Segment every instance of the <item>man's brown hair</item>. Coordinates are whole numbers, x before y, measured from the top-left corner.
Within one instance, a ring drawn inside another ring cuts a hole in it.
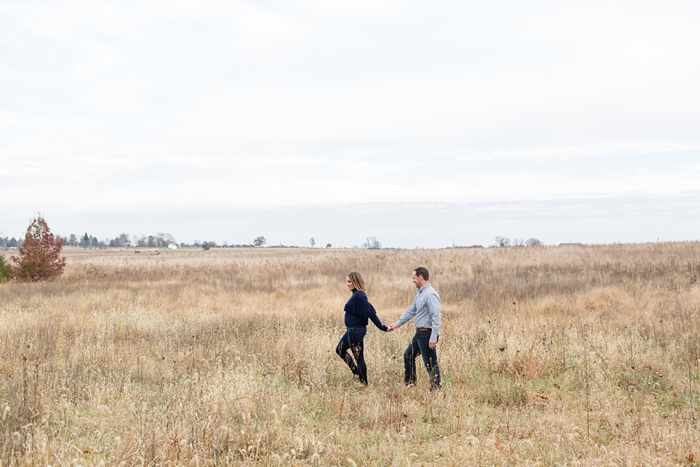
[[[424,280],[429,281],[429,271],[424,267],[419,267],[413,270],[415,271],[416,276],[421,276]]]

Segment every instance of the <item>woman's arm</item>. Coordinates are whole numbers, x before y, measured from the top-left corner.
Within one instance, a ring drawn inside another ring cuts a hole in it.
[[[376,311],[372,305],[368,302],[370,313],[368,313],[368,318],[373,322],[376,327],[385,332],[387,332],[388,328],[386,325],[382,324],[381,320],[379,318],[376,313]]]

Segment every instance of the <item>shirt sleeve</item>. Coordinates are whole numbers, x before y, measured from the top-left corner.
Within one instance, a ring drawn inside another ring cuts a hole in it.
[[[369,317],[376,327],[383,331],[387,331],[387,326],[383,324],[382,323],[378,316],[377,317],[376,311],[373,306],[369,304],[371,312],[370,312],[368,317]]]
[[[426,299],[426,305],[429,311],[432,329],[430,339],[433,340],[437,340],[441,324],[441,312],[440,301],[439,297],[435,294],[430,293]]]
[[[411,304],[401,317],[397,320],[396,325],[397,328],[404,324],[416,315],[417,309],[416,302],[415,298],[412,304]]]

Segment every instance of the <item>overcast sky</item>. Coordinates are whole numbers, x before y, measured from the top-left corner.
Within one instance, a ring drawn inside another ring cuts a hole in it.
[[[375,235],[386,247],[430,247],[494,243],[494,237],[537,238],[548,244],[571,241],[597,243],[696,240],[700,236],[700,3],[696,1],[361,1],[124,1],[114,2],[0,0],[0,236],[21,236],[35,213],[42,212],[56,234],[91,234],[100,238],[168,232],[179,242],[204,241],[246,243],[263,234],[271,244],[308,245],[311,236],[321,245],[356,246]]]

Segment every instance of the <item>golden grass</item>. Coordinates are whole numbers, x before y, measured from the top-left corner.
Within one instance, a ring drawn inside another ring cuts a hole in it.
[[[0,466],[13,465],[455,465],[698,465],[700,458],[700,243],[584,247],[373,251],[361,250],[244,249],[160,252],[67,251],[68,263],[64,276],[52,283],[0,285]],[[413,300],[412,269],[420,264],[429,268],[443,303],[443,328],[438,350],[445,389],[430,394],[427,375],[421,367],[417,387],[403,388],[402,353],[412,334],[410,324],[388,335],[370,325],[365,342],[370,386],[362,390],[333,350],[344,330],[342,308],[349,295],[343,283],[347,272],[359,269],[369,283],[368,295],[385,324],[393,322]]]

